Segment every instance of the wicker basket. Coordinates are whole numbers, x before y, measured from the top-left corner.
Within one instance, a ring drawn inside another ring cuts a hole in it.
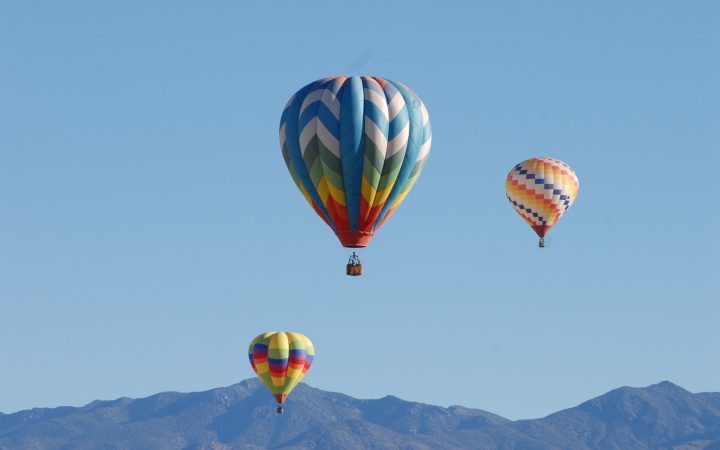
[[[362,273],[362,265],[360,264],[352,265],[354,264],[347,264],[346,268],[347,270],[347,275],[350,276],[360,276]]]

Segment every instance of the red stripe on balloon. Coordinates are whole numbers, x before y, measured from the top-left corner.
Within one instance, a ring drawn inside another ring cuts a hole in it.
[[[326,209],[331,217],[334,223],[337,230],[349,230],[348,219],[348,215],[346,207],[342,205],[335,201],[331,195],[327,199]]]
[[[359,230],[370,232],[378,218],[385,204],[384,202],[371,208],[368,203],[363,199],[361,202],[361,217],[364,217],[364,220],[358,226]],[[363,207],[365,208],[365,212],[363,212]]]
[[[314,359],[314,355],[307,355],[307,357],[304,368],[303,373],[306,373],[309,369],[312,364]]]

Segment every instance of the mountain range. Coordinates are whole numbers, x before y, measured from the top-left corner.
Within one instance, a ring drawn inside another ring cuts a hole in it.
[[[632,450],[637,449],[720,450],[720,393],[691,393],[667,381],[644,388],[621,387],[577,406],[539,419],[512,421],[486,411],[455,406],[447,408],[412,402],[389,396],[380,399],[362,400],[300,384],[286,403],[285,414],[277,415],[273,400],[258,380],[247,380],[235,385],[196,393],[165,392],[141,399],[121,398],[110,401],[95,401],[82,407],[37,408],[10,414],[0,414],[0,450],[40,450],[45,449],[86,450],[169,450],[346,449],[410,449],[442,450],[459,449],[518,450],[583,449]]]

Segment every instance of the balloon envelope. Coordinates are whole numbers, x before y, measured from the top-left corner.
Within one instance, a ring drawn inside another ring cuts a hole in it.
[[[568,164],[553,158],[543,157],[529,159],[518,164],[511,170],[506,179],[506,194],[512,206],[528,223],[540,237],[544,238],[551,228],[563,215],[573,203],[577,195],[579,187],[578,178]]]
[[[431,131],[428,113],[420,98],[401,83],[377,77],[332,77],[313,82],[299,90],[288,102],[282,114],[279,133],[283,157],[293,180],[305,198],[319,216],[331,227],[345,247],[366,247],[375,232],[401,203],[417,180],[425,164],[431,145]]]
[[[278,404],[282,404],[288,395],[300,381],[309,369],[313,361],[315,352],[312,342],[305,336],[299,333],[291,332],[266,332],[256,337],[249,346],[249,359],[253,369],[259,378],[274,396]]]

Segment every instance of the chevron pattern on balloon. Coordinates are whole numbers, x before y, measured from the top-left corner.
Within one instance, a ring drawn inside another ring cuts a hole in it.
[[[301,89],[288,102],[281,118],[280,137],[283,158],[294,181],[305,198],[336,233],[343,245],[350,247],[365,247],[375,232],[403,201],[421,173],[431,146],[431,133],[429,115],[421,99],[403,84],[377,77],[331,77],[314,82]]]

